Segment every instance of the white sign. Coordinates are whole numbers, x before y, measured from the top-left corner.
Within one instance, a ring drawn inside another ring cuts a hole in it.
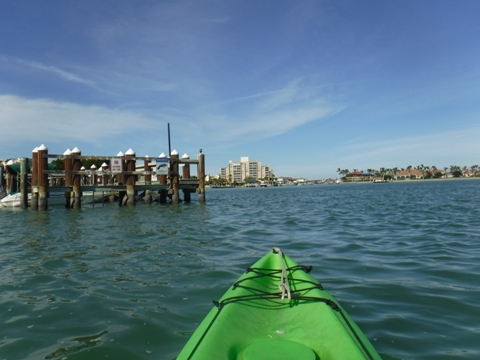
[[[123,171],[123,160],[120,158],[112,158],[110,162],[111,166],[111,172],[114,173],[122,173]]]
[[[168,159],[166,158],[156,158],[156,174],[159,175],[168,175]]]

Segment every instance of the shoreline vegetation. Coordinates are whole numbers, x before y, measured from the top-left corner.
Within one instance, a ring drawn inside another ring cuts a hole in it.
[[[465,166],[461,167],[457,165],[452,165],[439,170],[436,166],[425,166],[422,164],[415,167],[410,165],[405,168],[380,168],[379,170],[371,169],[362,170],[354,169],[352,172],[347,169],[338,168],[337,171],[341,177],[342,182],[380,182],[404,180],[420,180],[437,179],[470,178],[480,176],[480,169],[479,165],[473,165],[469,167]]]
[[[457,180],[480,179],[480,165],[473,165],[469,167],[453,165],[439,169],[435,166],[424,166],[423,164],[416,167],[410,166],[406,168],[387,168],[360,170],[356,169],[352,170],[338,168],[337,171],[341,177],[340,179],[308,180],[301,178],[296,179],[291,177],[277,178],[278,177],[261,179],[246,178],[243,182],[234,181],[230,183],[227,179],[217,178],[212,178],[206,182],[206,186],[213,188],[254,187],[281,186],[294,186],[324,184],[369,183],[387,183],[392,182],[415,181],[442,180]]]
[[[432,182],[455,181],[478,180],[480,180],[480,176],[473,176],[471,177],[459,177],[441,178],[419,179],[408,179],[385,181],[385,183],[413,183]],[[356,182],[349,181],[347,182],[340,182],[339,184],[359,184],[380,183],[378,182],[358,181]]]
[[[264,185],[250,186],[243,183],[229,184],[220,185],[208,184],[205,187],[216,189],[226,189],[244,187],[260,187],[281,186],[281,187],[290,186],[320,185],[334,184],[341,185],[369,184],[382,183],[413,183],[415,182],[420,183],[425,182],[448,181],[478,180],[480,180],[480,176],[474,176],[470,177],[456,177],[432,179],[404,179],[385,181],[339,181],[334,179],[320,180],[307,181],[303,184],[279,185]]]

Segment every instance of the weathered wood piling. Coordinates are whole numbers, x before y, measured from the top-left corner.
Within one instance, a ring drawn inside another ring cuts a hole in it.
[[[82,167],[81,160],[80,155],[81,157],[81,152],[76,146],[71,152],[70,156],[72,157],[72,190],[70,196],[71,201],[69,206],[72,208],[81,208],[81,185],[82,175],[80,171]]]
[[[33,164],[37,164],[38,160],[38,147],[36,147],[32,152],[32,163],[31,184],[32,188],[31,195],[31,208],[34,210],[38,210],[38,175],[37,170],[33,171]],[[21,194],[22,199],[28,196],[25,192]],[[38,169],[38,166],[36,166],[35,169]]]
[[[205,202],[205,158],[204,154],[200,153],[198,156],[198,174],[199,184],[197,188],[198,197],[198,201],[201,202]]]
[[[134,176],[135,170],[135,154],[133,150],[129,149],[125,154],[125,160],[126,172],[124,172],[124,179],[126,186],[126,194],[124,198],[123,205],[131,206],[135,204],[135,174]]]
[[[28,207],[28,173],[27,169],[28,165],[27,160],[26,158],[22,158],[20,161],[20,191],[21,195],[20,204],[21,208],[25,208],[24,209]]]
[[[190,163],[189,165],[188,163],[183,165],[183,179],[190,179]],[[191,195],[190,191],[184,191],[186,190],[183,191],[184,195],[184,201],[191,201]],[[189,160],[189,156],[186,154],[185,153],[182,157],[182,160]]]
[[[64,183],[66,187],[72,187],[73,185],[73,160],[71,156],[72,153],[70,149],[67,149],[64,153],[64,162],[65,174]],[[65,193],[65,207],[67,208],[71,208],[72,200],[72,192],[68,191],[66,192]]]
[[[38,210],[48,210],[48,181],[49,183],[47,168],[48,170],[48,149],[42,144],[38,149],[38,158],[36,172],[37,170],[38,194]],[[34,170],[36,165],[33,165]]]
[[[144,179],[145,185],[151,185],[152,176],[151,174],[150,163],[150,159],[147,154],[145,158],[144,163]],[[144,193],[144,201],[147,203],[151,203],[152,199],[151,190],[147,189],[146,189]]]

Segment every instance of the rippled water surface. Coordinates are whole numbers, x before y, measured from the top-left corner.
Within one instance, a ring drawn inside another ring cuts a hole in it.
[[[111,204],[78,210],[52,208],[45,212],[25,210],[0,209],[0,359],[174,359],[212,305],[244,270],[276,245],[299,263],[314,266],[313,274],[340,302],[366,334],[384,359],[480,359],[480,180],[461,181],[409,182],[389,184],[333,185],[235,189],[207,189],[207,204],[200,204],[194,198],[191,204],[142,204],[128,208]]]

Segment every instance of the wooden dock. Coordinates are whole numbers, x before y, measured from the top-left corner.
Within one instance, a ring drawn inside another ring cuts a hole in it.
[[[134,206],[137,201],[167,203],[169,199],[171,203],[176,204],[182,201],[179,193],[183,193],[183,201],[187,202],[191,201],[191,193],[196,192],[199,202],[205,202],[205,155],[200,153],[196,159],[190,159],[186,154],[180,158],[177,151],[173,150],[169,158],[162,153],[158,158],[138,157],[131,148],[125,154],[120,153],[115,156],[84,156],[78,148],[69,149],[63,154],[49,154],[47,148],[43,145],[32,150],[32,158],[20,158],[20,169],[16,179],[19,184],[17,191],[21,194],[20,207],[25,208],[29,206],[35,210],[48,210],[48,204],[51,193],[64,193],[66,208],[82,208],[82,194],[88,193],[94,194],[103,194],[102,198],[117,201],[120,206]],[[59,159],[64,161],[64,170],[49,170],[49,159]],[[90,169],[85,169],[82,165],[82,160],[94,160],[103,161],[103,165],[98,168],[93,164]],[[13,180],[7,170],[7,193]],[[196,176],[191,175],[192,167],[196,167]]]

